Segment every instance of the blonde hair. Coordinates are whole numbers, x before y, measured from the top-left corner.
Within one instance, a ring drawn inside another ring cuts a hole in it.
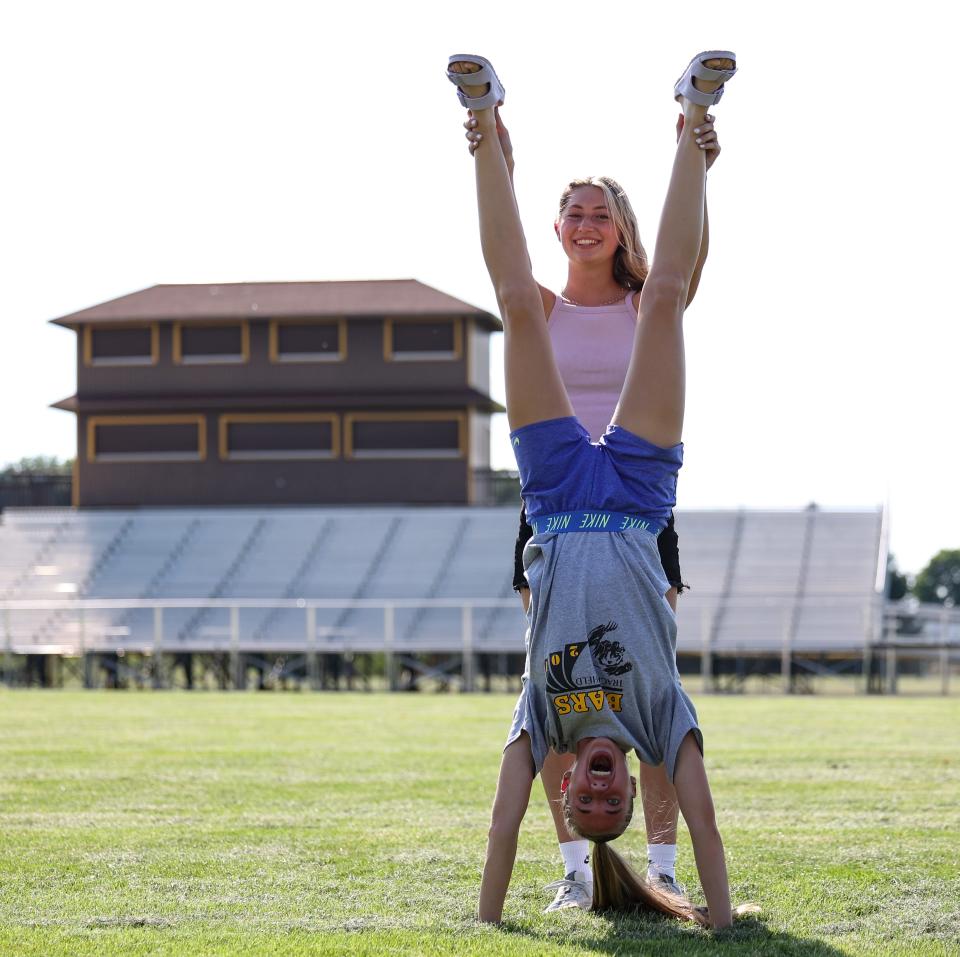
[[[594,841],[590,860],[593,873],[593,901],[591,909],[595,911],[646,911],[658,913],[681,920],[691,920],[704,925],[708,925],[708,918],[704,908],[697,908],[688,900],[657,888],[636,872],[625,859],[609,846],[609,842],[622,835],[629,824],[633,814],[634,802],[632,796],[620,830],[606,835],[585,833],[575,822],[566,790],[561,795],[562,808],[566,827],[572,836]]]
[[[591,860],[593,875],[593,897],[592,910],[599,911],[651,911],[682,920],[691,920],[701,924],[709,924],[705,909],[695,907],[689,900],[666,892],[652,885],[635,871],[626,860],[604,842],[594,843]]]
[[[625,192],[618,182],[609,176],[579,178],[570,182],[561,195],[559,204],[558,221],[568,206],[574,189],[585,186],[595,186],[603,192],[607,207],[617,231],[620,245],[614,257],[613,268],[614,279],[623,287],[635,291],[641,289],[649,271],[648,258],[640,238],[636,215]]]

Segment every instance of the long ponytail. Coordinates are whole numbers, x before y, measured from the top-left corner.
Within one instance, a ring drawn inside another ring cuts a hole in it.
[[[567,830],[572,836],[592,840],[593,848],[590,860],[593,874],[593,900],[591,909],[595,911],[644,911],[657,913],[680,920],[693,921],[705,927],[710,927],[708,909],[694,905],[690,900],[662,890],[637,873],[624,858],[611,847],[610,843],[624,832],[633,815],[634,799],[631,793],[620,831],[605,835],[593,835],[585,833],[574,820],[567,790],[563,788],[560,801]],[[732,910],[734,917],[760,912],[755,904],[745,904]]]
[[[700,909],[696,909],[689,900],[665,892],[652,885],[634,870],[623,857],[613,850],[609,843],[624,832],[632,819],[635,799],[631,793],[620,831],[604,835],[585,834],[574,819],[568,791],[563,788],[560,800],[566,827],[570,835],[593,841],[591,864],[593,875],[593,911],[617,910],[622,911],[648,910],[679,919],[705,922]]]
[[[645,910],[659,913],[682,920],[691,920],[705,924],[705,915],[702,909],[695,908],[690,901],[662,891],[650,884],[631,867],[627,861],[605,842],[594,843],[591,859],[593,874],[593,911],[626,911]]]

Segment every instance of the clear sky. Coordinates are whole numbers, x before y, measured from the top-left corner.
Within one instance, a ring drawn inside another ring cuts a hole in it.
[[[164,2],[49,2],[5,6],[0,72],[5,139],[0,217],[2,315],[0,464],[35,454],[74,454],[74,416],[47,407],[75,389],[75,339],[46,320],[158,283],[415,278],[493,312],[496,305],[479,254],[471,167],[454,90],[442,75],[449,52],[482,52],[493,60],[508,90],[504,116],[514,137],[518,196],[539,281],[558,289],[566,273],[551,226],[560,189],[573,176],[608,173],[626,185],[651,249],[673,147],[672,83],[695,51],[710,47],[736,50],[741,70],[716,112],[723,151],[708,184],[713,240],[701,289],[687,317],[688,403],[680,507],[890,505],[891,544],[902,569],[916,572],[939,548],[960,548],[957,426],[958,311],[950,277],[956,273],[958,127],[950,97],[960,89],[954,31],[943,3],[726,3],[524,2],[450,3]],[[513,464],[502,421],[494,437],[494,464]]]

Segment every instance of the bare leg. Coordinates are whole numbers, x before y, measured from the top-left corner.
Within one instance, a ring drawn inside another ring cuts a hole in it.
[[[679,811],[675,790],[668,777],[664,765],[652,766],[641,762],[640,775],[644,816],[648,843],[653,844],[677,844],[677,827]]]
[[[541,770],[541,779],[544,791],[553,820],[558,842],[563,843],[579,840],[577,836],[571,834],[567,829],[563,814],[562,801],[561,783],[564,772],[570,769],[574,762],[574,754],[560,754],[549,748]]]
[[[699,876],[707,902],[711,927],[718,928],[729,926],[732,920],[728,882],[723,845],[716,823],[713,803],[702,757],[692,733],[684,738],[679,750],[675,766],[674,783],[680,807],[691,836]]]
[[[641,293],[638,324],[629,368],[613,421],[658,446],[668,447],[680,442],[684,413],[685,378],[682,321],[689,287],[701,246],[705,189],[705,153],[696,142],[696,129],[705,116],[706,108],[683,100],[684,121],[661,218],[651,270]],[[712,60],[709,65],[726,66],[730,61]],[[697,84],[707,91],[719,84]]]
[[[494,109],[476,110],[477,131],[483,134],[484,147],[475,152],[475,163],[481,245],[486,265],[492,280],[504,323],[505,381],[508,419],[511,430],[542,420],[574,415],[554,359],[539,289],[533,277],[523,232],[506,162],[498,141]],[[455,64],[464,74],[476,70],[472,64]],[[464,90],[469,95],[482,95],[486,86]]]
[[[572,767],[574,756],[570,754],[560,754],[549,748],[541,770],[541,780],[559,843],[566,843],[579,839],[567,830],[562,808],[562,793],[560,789],[563,774]],[[530,589],[521,589],[520,594],[525,614],[530,602]]]
[[[649,844],[676,844],[679,812],[675,790],[667,775],[665,765],[652,766],[640,762],[640,778],[647,840]],[[665,596],[672,609],[676,614],[678,593],[677,587],[671,587]]]

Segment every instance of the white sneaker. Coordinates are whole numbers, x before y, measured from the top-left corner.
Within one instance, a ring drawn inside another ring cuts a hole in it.
[[[578,871],[574,871],[567,874],[564,878],[546,885],[545,890],[556,889],[557,891],[555,898],[551,904],[545,908],[544,914],[562,909],[578,908],[588,910],[592,905],[593,882],[584,879],[585,873]]]
[[[673,877],[667,874],[648,870],[647,877],[648,883],[660,890],[675,896],[682,897],[686,897],[686,888]]]

